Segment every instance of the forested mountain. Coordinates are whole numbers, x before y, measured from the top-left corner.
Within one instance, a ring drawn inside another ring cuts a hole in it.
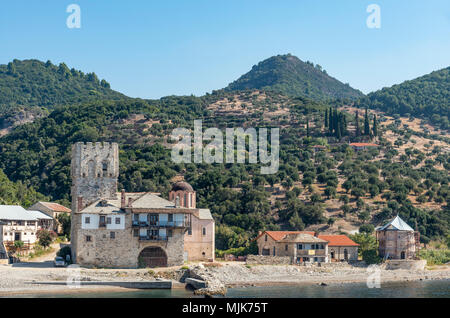
[[[116,99],[127,98],[123,95],[110,89],[110,84],[104,80],[99,80],[95,73],[84,74],[83,72],[73,69],[69,69],[63,62],[59,66],[53,65],[49,60],[45,63],[37,60],[15,60],[5,65],[0,65],[0,129],[8,125],[21,120],[25,117],[38,117],[50,111],[59,105],[66,105],[100,99]]]
[[[347,84],[342,83],[336,79],[328,75],[326,71],[319,65],[315,65],[310,62],[304,62],[295,56],[288,54],[286,55],[279,55],[271,57],[257,64],[247,73],[243,75],[238,79],[227,86],[225,90],[229,91],[236,90],[246,90],[250,89],[273,90],[291,96],[302,96],[317,100],[324,100],[340,98],[345,99],[349,98],[354,99],[363,96],[361,92],[352,88]]]
[[[450,155],[442,149],[449,143],[441,136],[426,136],[396,124],[396,120],[361,113],[361,124],[354,114],[333,106],[326,101],[291,96],[270,90],[219,90],[201,97],[189,96],[170,96],[155,100],[123,98],[114,95],[92,99],[82,95],[73,104],[49,105],[49,114],[16,127],[0,139],[0,180],[0,200],[25,204],[44,195],[70,206],[70,173],[71,145],[78,141],[112,141],[120,144],[120,163],[119,190],[160,192],[166,198],[173,179],[182,176],[194,187],[198,195],[198,206],[210,208],[216,221],[216,248],[223,249],[247,245],[260,229],[288,230],[318,229],[337,233],[343,231],[346,224],[354,224],[352,230],[362,225],[377,225],[398,214],[411,225],[417,226],[423,238],[440,238],[448,235],[450,220],[450,199],[449,180]],[[203,119],[203,128],[212,127],[276,127],[280,128],[280,165],[277,173],[266,175],[260,174],[260,164],[176,164],[171,159],[171,133],[174,128],[184,127],[192,130],[194,119]],[[347,143],[354,141],[366,141],[374,137],[380,148],[355,153]],[[16,83],[9,87],[14,91],[20,91]],[[421,137],[420,142],[413,144],[412,139]],[[355,133],[357,124],[364,128]],[[382,120],[390,123],[382,126]]]
[[[431,123],[443,129],[449,129],[450,99],[450,66],[415,79],[404,82],[369,94],[358,102],[358,106],[371,108],[380,110],[390,114],[409,115],[412,117],[420,117],[428,119]]]

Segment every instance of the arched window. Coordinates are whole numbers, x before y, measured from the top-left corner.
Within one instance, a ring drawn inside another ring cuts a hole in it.
[[[344,249],[344,259],[347,260],[348,260],[348,253],[347,249]]]
[[[180,198],[181,197],[177,196],[175,202],[175,204],[177,207],[180,206]]]
[[[189,207],[188,202],[188,197],[186,192],[184,195],[184,207]]]

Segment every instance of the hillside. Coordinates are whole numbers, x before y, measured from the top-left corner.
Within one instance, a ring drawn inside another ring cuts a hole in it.
[[[58,66],[54,65],[49,61],[46,63],[36,60],[15,60],[5,65],[0,65],[0,130],[13,125],[32,121],[34,118],[42,116],[59,105],[67,105],[99,99],[116,99],[125,98],[125,96],[110,89],[109,83],[104,80],[99,80],[95,73],[84,74],[83,72],[73,69],[69,69],[63,62]]]
[[[361,107],[368,107],[374,109],[378,109],[392,115],[396,115],[426,118],[431,123],[445,130],[450,128],[449,120],[450,108],[450,67],[439,70],[412,80],[411,80],[368,94],[367,97],[361,99],[357,104]]]
[[[292,98],[269,91],[250,91],[228,92],[219,91],[202,97],[188,96],[171,96],[156,100],[98,101],[66,107],[58,107],[46,117],[18,127],[0,139],[0,166],[13,182],[20,181],[55,200],[68,204],[70,199],[70,146],[77,141],[114,141],[120,143],[120,166],[119,187],[132,191],[148,191],[161,192],[165,197],[172,181],[183,177],[197,190],[198,206],[210,208],[217,223],[216,247],[222,249],[245,245],[261,229],[305,229],[331,233],[351,232],[366,224],[378,225],[398,213],[410,224],[417,225],[423,237],[438,238],[447,235],[450,221],[448,210],[450,195],[448,187],[449,177],[441,172],[450,170],[449,154],[442,150],[450,145],[438,136],[424,134],[408,129],[402,129],[391,119],[378,114],[380,125],[379,150],[355,153],[346,144],[354,138],[353,110],[344,109],[348,124],[340,141],[331,135],[324,126],[324,114],[328,105],[303,98]],[[203,127],[280,127],[280,167],[277,174],[261,176],[258,164],[176,164],[170,158],[170,132],[177,127],[192,128],[193,120],[203,118]],[[313,145],[324,145],[327,150],[316,153]]]
[[[326,71],[322,69],[320,65],[315,65],[310,62],[304,62],[294,56],[289,54],[285,55],[279,55],[271,57],[257,64],[247,73],[243,75],[238,79],[230,84],[225,89],[226,91],[247,90],[257,89],[260,90],[272,90],[290,96],[297,97],[301,96],[316,100],[341,99],[355,99],[364,95],[361,92],[352,88],[347,84],[342,83],[336,79],[328,75]]]

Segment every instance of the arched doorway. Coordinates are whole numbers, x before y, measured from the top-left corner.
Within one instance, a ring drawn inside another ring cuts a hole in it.
[[[138,263],[139,267],[151,267],[149,268],[158,267],[167,267],[167,256],[164,250],[160,247],[150,246],[152,247],[147,247],[142,250],[139,255],[138,259]]]
[[[331,259],[333,259],[334,261],[335,257],[335,252],[332,248],[330,255],[331,253]]]
[[[402,251],[401,254],[401,259],[405,259],[406,258],[406,254],[405,251]]]
[[[344,258],[347,262],[348,260],[348,253],[347,249],[344,249]]]

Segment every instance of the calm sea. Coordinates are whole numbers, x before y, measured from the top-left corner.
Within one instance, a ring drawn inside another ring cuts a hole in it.
[[[233,298],[278,298],[282,297],[289,298],[324,298],[322,297],[335,298],[347,297],[354,298],[372,298],[376,297],[387,298],[413,297],[420,298],[450,298],[450,280],[435,280],[433,281],[401,282],[386,283],[381,285],[379,289],[375,288],[371,289],[367,288],[366,284],[357,283],[353,284],[335,284],[327,286],[284,286],[233,288],[229,288],[226,297]],[[179,289],[171,290],[148,290],[123,292],[87,293],[61,294],[26,294],[13,297],[64,298],[137,298],[167,298],[171,297],[184,298],[194,297],[191,291]]]

